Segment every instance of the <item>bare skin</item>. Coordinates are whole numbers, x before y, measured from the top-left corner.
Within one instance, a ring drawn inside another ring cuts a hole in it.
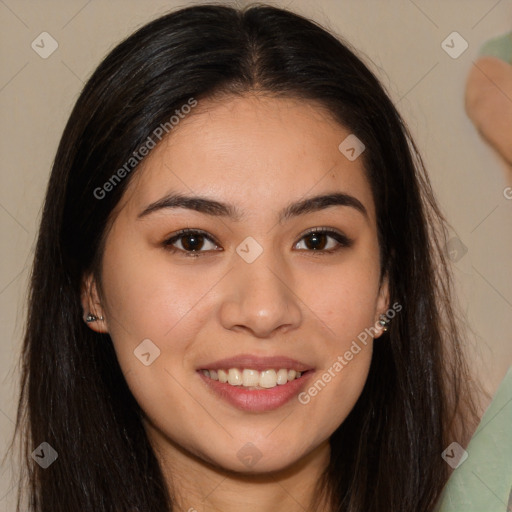
[[[314,367],[311,385],[327,372],[364,329],[374,325],[390,306],[386,279],[381,285],[375,207],[361,157],[350,162],[337,148],[350,132],[331,119],[317,104],[247,94],[242,97],[203,102],[146,158],[125,193],[108,236],[102,262],[102,294],[92,276],[84,279],[84,308],[105,318],[90,325],[94,330],[110,333],[126,381],[145,414],[144,424],[180,510],[236,512],[330,510],[326,504],[314,505],[314,487],[329,461],[329,438],[350,412],[361,393],[368,374],[372,350],[372,339],[306,404],[294,398],[277,409],[257,413],[240,410],[213,393],[199,376],[198,369],[216,360],[245,353],[261,356],[287,355]],[[202,196],[233,205],[245,215],[238,220],[214,216],[183,208],[160,208],[141,216],[141,212],[171,192]],[[351,195],[365,207],[366,215],[353,206],[337,205],[291,217],[278,223],[278,214],[287,204],[318,195],[339,192]],[[201,229],[215,240],[203,239],[199,258],[185,255],[191,238],[174,241],[175,253],[164,242],[184,228]],[[337,251],[325,254],[313,249],[305,230],[321,227],[335,229],[353,241],[344,247],[328,234],[317,248]],[[144,366],[133,352],[144,339],[150,339],[161,352],[150,366]],[[235,249],[249,236],[264,250],[251,264],[241,258]],[[261,457],[250,467],[237,454],[250,442]]]
[[[510,171],[512,171],[512,66],[496,57],[481,57],[476,61],[469,74],[466,87],[466,111],[481,135],[500,155]]]

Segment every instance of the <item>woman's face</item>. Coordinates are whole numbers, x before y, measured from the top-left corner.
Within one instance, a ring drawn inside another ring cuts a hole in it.
[[[374,204],[361,157],[353,159],[350,149],[343,154],[338,147],[350,134],[313,103],[249,95],[215,102],[202,101],[144,160],[126,191],[106,243],[102,263],[102,306],[87,301],[86,308],[106,317],[90,326],[110,334],[127,383],[145,415],[145,425],[150,438],[161,451],[186,453],[233,471],[264,472],[282,469],[323,446],[353,408],[368,375],[373,339],[362,334],[388,309],[387,284],[379,288],[380,267]],[[199,198],[176,202],[177,197]],[[176,236],[184,228],[193,232]]]

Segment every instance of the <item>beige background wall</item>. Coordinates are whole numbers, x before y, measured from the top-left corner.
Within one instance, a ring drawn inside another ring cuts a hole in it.
[[[482,142],[465,115],[463,105],[464,82],[482,43],[489,38],[512,29],[512,0],[317,0],[273,1],[310,16],[339,33],[366,55],[367,61],[382,80],[408,123],[423,154],[440,203],[456,234],[469,251],[454,265],[461,303],[476,334],[472,347],[474,367],[481,373],[490,392],[494,392],[512,360],[512,282],[510,264],[512,253],[512,200],[505,199],[504,188],[512,185],[512,179],[493,151]],[[26,288],[43,197],[52,162],[63,127],[84,82],[105,54],[121,39],[149,20],[173,8],[196,2],[124,0],[0,0],[0,108],[2,115],[0,129],[1,176],[0,199],[1,252],[0,289],[0,454],[4,453],[12,432],[15,417],[18,375],[15,367],[22,337]],[[11,467],[8,460],[0,469],[0,511],[13,512],[13,492],[10,481]],[[470,45],[458,59],[451,58],[441,47],[441,42],[453,31],[459,32]],[[58,49],[47,59],[41,58],[31,47],[32,41],[45,30],[58,42]]]

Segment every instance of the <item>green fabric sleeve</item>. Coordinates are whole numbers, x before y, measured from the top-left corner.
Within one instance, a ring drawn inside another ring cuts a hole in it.
[[[512,512],[512,366],[501,384],[467,447],[467,458],[463,460],[465,456],[460,458],[461,463],[453,472],[443,492],[440,502],[436,508],[437,512]],[[451,450],[447,454],[454,455],[456,451]],[[454,457],[444,459],[452,462]]]
[[[492,56],[500,59],[512,65],[512,32],[503,35],[489,40],[481,48],[479,54],[480,57],[487,56]]]

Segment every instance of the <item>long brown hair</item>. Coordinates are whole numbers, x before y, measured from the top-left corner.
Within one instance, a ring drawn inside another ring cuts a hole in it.
[[[390,302],[404,306],[375,347],[367,383],[352,412],[331,437],[331,461],[318,487],[336,512],[424,512],[432,510],[449,474],[440,452],[454,439],[464,445],[476,419],[461,342],[463,330],[454,308],[450,270],[445,256],[446,222],[438,208],[424,166],[401,117],[374,75],[345,43],[316,24],[286,10],[260,5],[239,9],[218,5],[199,5],[174,12],[150,22],[112,50],[85,85],[66,126],[55,159],[46,195],[32,273],[27,324],[22,355],[22,386],[16,428],[22,440],[28,495],[27,511],[38,512],[172,511],[172,498],[142,426],[140,409],[123,377],[109,336],[95,333],[84,324],[79,291],[83,274],[97,269],[101,261],[103,237],[110,218],[136,168],[100,199],[95,192],[133,155],[150,134],[190,98],[204,99],[221,94],[241,94],[250,91],[317,101],[365,144],[364,163],[376,206],[381,266],[389,278]],[[58,452],[58,460],[44,470],[29,455],[44,441]]]

